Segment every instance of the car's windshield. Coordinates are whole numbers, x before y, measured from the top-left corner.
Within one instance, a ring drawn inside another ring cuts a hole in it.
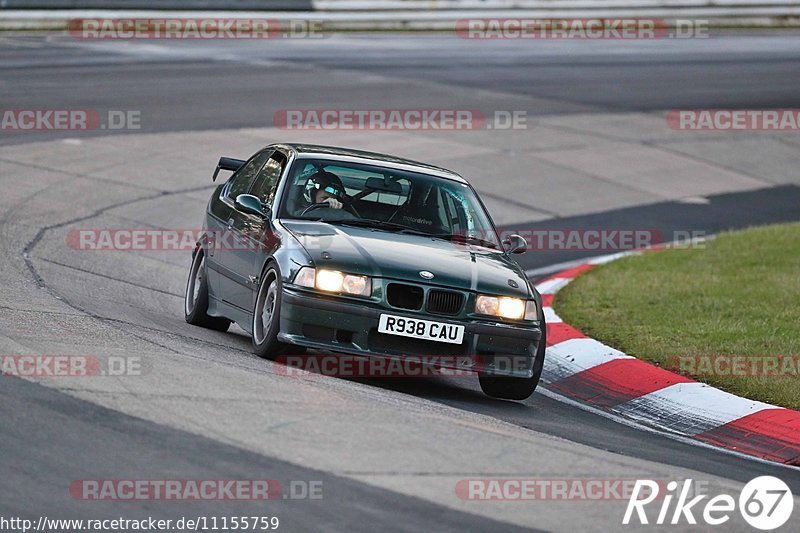
[[[336,224],[366,226],[394,232],[417,233],[460,242],[500,249],[500,243],[488,216],[472,189],[464,183],[421,173],[350,162],[312,159],[300,159],[293,165],[279,215],[284,218],[320,220]]]

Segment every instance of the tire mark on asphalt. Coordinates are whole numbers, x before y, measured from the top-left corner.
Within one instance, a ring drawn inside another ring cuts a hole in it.
[[[37,170],[42,170],[67,176],[74,178],[79,178],[93,181],[97,181],[106,184],[112,183],[116,185],[138,189],[152,191],[164,191],[156,188],[133,184],[128,182],[124,183],[95,176],[84,173],[77,173],[37,164],[0,157],[0,162],[3,162]],[[88,172],[91,172],[98,169],[92,169]]]
[[[81,316],[74,313],[70,313],[48,310],[40,310],[32,311],[28,309],[16,308],[4,305],[0,305],[0,309],[24,313],[34,313],[52,315],[58,315],[74,317],[75,316]]]
[[[185,295],[181,294],[175,293],[129,281],[118,278],[112,276],[91,271],[87,269],[59,262],[44,258],[39,258],[40,261],[66,268],[110,280],[140,288],[175,297],[181,298]]]
[[[113,325],[121,323],[128,325],[134,325],[123,321],[118,321],[92,312],[78,305],[66,298],[52,287],[48,285],[37,269],[31,254],[47,232],[73,224],[97,217],[113,209],[144,201],[175,195],[211,189],[215,186],[205,185],[180,189],[172,191],[160,191],[155,194],[125,200],[102,207],[89,214],[41,227],[32,239],[24,246],[21,254],[26,266],[38,287],[47,291],[51,296],[83,314],[102,322],[107,322]],[[179,351],[148,338],[137,334],[127,329],[116,327],[122,334],[128,334],[135,338],[163,349],[173,354],[186,355]],[[21,209],[25,202],[37,194],[33,193],[17,205],[16,209]],[[8,217],[10,210],[3,219]]]
[[[30,255],[47,232],[56,229],[95,218],[115,208],[126,206],[139,202],[151,200],[163,197],[211,189],[215,186],[203,186],[193,187],[170,191],[160,191],[156,194],[125,200],[108,205],[98,209],[89,214],[53,224],[41,227],[37,232],[33,239],[26,244],[23,249],[22,256],[31,274],[40,288],[46,289],[52,294],[72,307],[85,312],[89,313],[75,304],[70,303],[45,283],[44,279],[40,275],[37,270]]]

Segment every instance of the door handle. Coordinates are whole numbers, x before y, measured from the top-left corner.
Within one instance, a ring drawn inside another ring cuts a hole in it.
[[[234,219],[232,218],[231,217],[228,221],[227,229],[230,230],[232,229],[234,223]]]

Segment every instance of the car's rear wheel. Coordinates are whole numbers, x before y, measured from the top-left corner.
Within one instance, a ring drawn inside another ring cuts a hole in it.
[[[275,268],[270,265],[266,270],[261,280],[256,298],[253,315],[252,340],[255,354],[263,358],[272,359],[279,355],[288,351],[288,346],[278,341],[278,334],[280,330],[280,314],[282,287],[280,276]]]
[[[185,295],[185,320],[190,324],[219,331],[227,331],[231,323],[229,319],[208,316],[208,288],[206,276],[206,268],[203,250],[198,250],[193,259],[188,278]]]
[[[482,391],[489,396],[500,399],[517,400],[522,400],[526,399],[532,395],[537,387],[542,373],[544,362],[546,346],[546,324],[543,316],[540,316],[540,322],[542,329],[542,335],[539,344],[538,344],[533,366],[533,375],[529,378],[519,378],[500,376],[479,376],[479,380]]]

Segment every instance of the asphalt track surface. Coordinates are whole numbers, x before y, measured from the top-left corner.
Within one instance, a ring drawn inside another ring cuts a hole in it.
[[[141,109],[149,134],[268,127],[276,110],[288,108],[485,108],[520,109],[518,97],[525,97],[525,111],[535,116],[658,110],[685,107],[800,107],[800,48],[798,36],[775,34],[721,37],[702,43],[536,43],[537,48],[510,42],[485,47],[441,37],[403,36],[332,37],[322,42],[230,43],[81,43],[62,36],[3,36],[0,40],[0,92],[3,108]],[[279,516],[287,530],[408,530],[513,530],[518,527],[611,529],[621,521],[619,506],[611,507],[607,521],[583,517],[584,505],[516,507],[505,521],[501,512],[447,502],[453,497],[415,489],[414,482],[380,481],[380,476],[422,478],[436,471],[435,441],[427,449],[392,448],[374,432],[373,417],[352,421],[348,406],[336,412],[344,429],[359,436],[355,450],[382,445],[386,472],[357,472],[337,460],[349,452],[325,441],[326,433],[292,440],[295,456],[251,444],[233,445],[227,434],[261,422],[257,417],[223,422],[172,424],[174,417],[140,413],[186,409],[185,398],[169,398],[169,380],[162,379],[164,397],[149,407],[145,396],[95,402],[82,391],[0,378],[1,515],[64,518],[265,514],[262,504],[239,502],[84,502],[64,497],[70,481],[78,479],[235,479],[322,480],[326,488],[324,501],[278,501],[266,511]],[[423,379],[383,380],[359,379],[303,383],[303,393],[348,397],[354,412],[380,404],[381,424],[389,424],[418,401],[441,418],[442,442],[448,442],[449,421],[466,417],[473,424],[495,424],[544,439],[576,455],[585,449],[590,466],[556,455],[530,458],[530,468],[503,469],[513,449],[487,450],[482,456],[497,454],[498,470],[476,468],[467,454],[456,478],[501,476],[567,478],[603,477],[618,470],[632,476],[645,462],[666,476],[696,476],[734,487],[759,475],[776,474],[800,495],[799,472],[680,442],[665,436],[623,425],[542,393],[520,403],[489,400],[473,382]],[[3,252],[19,258],[14,282],[38,287],[43,298],[56,298],[66,325],[122,349],[183,354],[186,373],[198,362],[210,371],[244,373],[256,380],[271,372],[272,365],[249,356],[249,340],[242,335],[199,332],[180,325],[179,302],[185,258],[173,257],[169,265],[146,263],[153,271],[134,270],[124,256],[105,259],[113,277],[85,264],[59,270],[61,239],[51,238],[54,230],[91,216],[100,228],[109,209],[136,202],[113,188],[98,193],[97,209],[76,214],[73,221],[44,222],[18,238],[13,209],[3,218]],[[800,219],[800,190],[792,183],[770,188],[711,195],[702,203],[663,202],[545,220],[515,221],[514,227],[624,227],[633,223],[662,230],[695,229],[711,233],[728,228]],[[167,192],[136,204],[140,220],[168,221],[198,218],[209,190],[205,181],[179,191],[188,201],[170,201]],[[32,141],[61,141],[63,133],[2,133],[0,144],[25,150]],[[587,255],[543,252],[521,256],[523,267],[534,269]],[[6,326],[28,310],[28,301],[3,301]],[[293,399],[287,388],[263,392],[277,408]],[[395,472],[398,456],[420,463],[418,472]],[[28,339],[45,353],[53,348],[45,331]],[[8,333],[2,353],[13,353],[26,344]],[[140,408],[110,409],[107,404],[141,402]],[[427,83],[424,104],[413,89]],[[4,174],[4,187],[14,188],[13,175]],[[95,296],[102,291],[119,295],[102,301]],[[201,388],[196,394],[214,396],[220,391]],[[32,311],[30,329],[36,332],[36,314]],[[165,208],[179,212],[173,217],[163,215]],[[37,193],[19,193],[27,202]]]
[[[333,37],[301,41],[287,40],[213,43],[154,41],[133,43],[76,41],[67,37],[16,39],[3,45],[3,94],[22,110],[39,105],[44,98],[51,106],[84,106],[97,109],[136,109],[147,119],[147,131],[175,131],[261,127],[271,124],[275,112],[281,109],[391,106],[400,109],[420,107],[420,95],[412,83],[423,80],[433,87],[423,102],[432,108],[444,103],[469,110],[495,104],[497,109],[523,109],[533,116],[574,112],[642,111],[678,108],[761,108],[800,107],[797,36],[777,31],[763,35],[714,37],[701,39],[611,42],[541,41],[477,42],[448,37],[412,36],[393,38],[370,36],[344,40]],[[389,76],[395,83],[378,91],[363,82],[377,76]],[[501,92],[506,97],[498,102],[477,91],[460,96],[457,91],[464,88]],[[21,138],[4,135],[0,142],[22,142],[37,139],[29,133]],[[520,107],[512,95],[537,98]]]

